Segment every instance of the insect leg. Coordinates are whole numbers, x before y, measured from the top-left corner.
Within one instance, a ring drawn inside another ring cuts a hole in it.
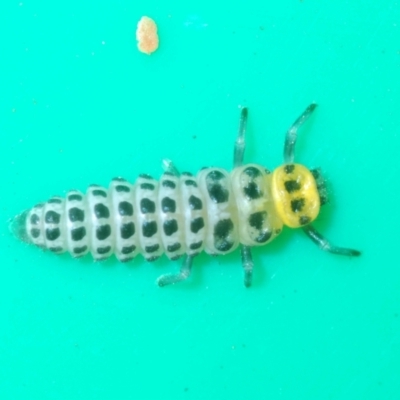
[[[339,247],[334,246],[321,234],[311,225],[308,225],[303,228],[304,231],[313,242],[320,248],[325,251],[331,252],[331,253],[340,255],[351,256],[360,256],[361,252],[357,250]]]
[[[165,274],[160,276],[157,280],[157,284],[161,287],[177,283],[186,280],[190,275],[194,256],[185,255],[184,261],[183,262],[179,273],[173,274]],[[179,171],[171,160],[167,159],[162,159],[162,166],[164,171],[172,174],[176,176],[181,176]]]
[[[241,254],[242,264],[244,271],[244,284],[246,287],[250,287],[252,282],[252,280],[253,266],[254,266],[252,258],[251,247],[242,245],[241,248]]]
[[[248,109],[245,107],[243,108],[242,108],[240,117],[238,134],[237,138],[235,142],[234,151],[234,167],[236,167],[242,165],[243,161],[244,154],[245,148],[245,136],[247,120],[248,113]]]
[[[177,169],[172,161],[168,159],[163,159],[162,162],[162,167],[165,172],[168,172],[176,176],[180,176],[178,169]]]
[[[157,280],[157,282],[158,286],[162,287],[168,285],[177,283],[186,280],[190,275],[194,256],[192,256],[186,255],[184,260],[182,264],[180,272],[176,274],[165,274],[160,276]]]
[[[284,163],[292,163],[294,160],[294,153],[297,136],[297,131],[300,126],[305,122],[317,106],[317,103],[311,103],[305,110],[296,120],[289,129],[286,134],[284,146]]]
[[[245,147],[245,137],[247,121],[248,113],[248,108],[242,108],[240,117],[238,134],[235,142],[234,151],[234,167],[242,166],[243,162]],[[253,263],[251,251],[251,247],[247,246],[241,245],[241,256],[242,264],[244,272],[244,285],[247,287],[251,286],[252,278],[253,267]]]

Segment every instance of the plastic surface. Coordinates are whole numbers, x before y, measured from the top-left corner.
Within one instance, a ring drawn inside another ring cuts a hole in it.
[[[0,245],[1,263],[0,296],[0,391],[2,399],[336,399],[399,399],[400,393],[400,268],[398,263],[400,112],[400,3],[393,1],[308,1],[199,3],[165,2],[58,2],[21,0],[0,5],[1,54],[0,137]],[[132,180],[141,172],[159,176],[163,157],[172,159],[180,170],[194,172],[206,165],[231,169],[241,104],[250,107],[245,161],[263,164],[271,170],[282,163],[284,135],[288,128],[310,102],[318,102],[318,108],[299,133],[295,162],[321,168],[328,181],[330,198],[315,225],[333,244],[361,249],[362,257],[349,258],[323,253],[300,231],[285,230],[271,245],[253,250],[255,266],[253,287],[245,289],[239,251],[219,258],[197,257],[190,281],[161,289],[153,283],[160,274],[179,269],[179,264],[162,259],[151,265],[140,258],[125,266],[112,259],[96,265],[89,257],[81,260],[45,253],[14,238],[8,228],[8,219],[41,201],[72,188],[83,190],[91,183],[106,185],[116,175]],[[157,21],[160,48],[150,56],[138,52],[135,37],[136,24],[144,14]]]

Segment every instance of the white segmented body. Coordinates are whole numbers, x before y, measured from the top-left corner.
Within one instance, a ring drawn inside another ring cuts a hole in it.
[[[165,172],[158,181],[142,173],[133,185],[120,178],[113,179],[108,189],[92,184],[85,195],[75,190],[68,192],[66,198],[54,197],[47,202],[33,207],[26,215],[26,235],[30,242],[57,253],[68,251],[76,258],[90,252],[96,260],[104,259],[113,254],[121,261],[128,261],[140,253],[149,261],[153,261],[165,252],[170,259],[178,259],[182,254],[195,255],[202,251],[215,255],[231,252],[241,243],[250,246],[263,245],[272,240],[281,230],[282,224],[276,216],[269,190],[268,174],[261,165],[249,164],[234,169],[231,173],[219,168],[204,168],[196,177],[186,173],[178,176]]]
[[[185,256],[179,273],[161,275],[157,281],[159,286],[171,285],[186,280],[190,275],[194,256],[203,251],[213,255],[229,253],[239,246],[244,274],[244,286],[249,287],[252,281],[253,265],[251,247],[269,244],[282,230],[283,226],[302,229],[311,240],[323,250],[337,255],[356,256],[362,254],[357,250],[333,245],[311,225],[319,214],[320,206],[326,203],[326,191],[325,184],[318,170],[310,170],[303,165],[294,163],[294,152],[298,129],[309,117],[317,105],[312,102],[295,121],[287,132],[284,144],[284,164],[278,167],[271,173],[258,164],[243,165],[246,124],[248,112],[247,107],[241,110],[239,129],[234,149],[234,168],[231,173],[221,168],[203,168],[196,177],[188,173],[180,174],[171,161],[164,159],[164,173],[158,181],[142,173],[133,185],[120,177],[113,179],[108,189],[95,185],[90,185],[85,195],[75,190],[68,192],[66,198],[55,197],[18,215],[11,221],[10,230],[20,239],[56,253],[68,251],[75,257],[81,257],[90,251],[95,260],[102,260],[113,254],[122,262],[129,261],[140,253],[150,262],[164,253],[172,260]]]

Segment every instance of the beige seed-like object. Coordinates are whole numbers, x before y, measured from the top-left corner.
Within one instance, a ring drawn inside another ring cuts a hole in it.
[[[150,17],[143,16],[140,20],[137,26],[136,34],[136,38],[138,41],[138,47],[139,51],[144,52],[142,53],[150,54],[157,50],[159,42],[157,31],[157,27],[153,19],[149,18]]]

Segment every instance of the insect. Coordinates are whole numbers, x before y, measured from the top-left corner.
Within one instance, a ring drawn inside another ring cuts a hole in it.
[[[318,215],[321,207],[326,201],[327,194],[324,182],[318,170],[310,170],[302,165],[294,163],[294,153],[298,129],[309,117],[316,107],[316,103],[311,103],[287,131],[284,146],[284,163],[272,172],[257,164],[243,164],[248,109],[242,107],[238,133],[234,148],[234,169],[230,172],[220,168],[204,168],[195,176],[189,173],[180,173],[171,161],[164,159],[164,172],[158,182],[147,174],[141,174],[133,184],[121,178],[113,179],[108,189],[95,185],[90,186],[85,194],[75,190],[69,191],[64,199],[56,196],[16,216],[11,223],[11,229],[19,239],[55,253],[70,252],[73,257],[81,257],[90,252],[95,260],[104,260],[113,254],[122,262],[129,261],[141,253],[147,261],[154,261],[164,253],[172,261],[184,256],[180,272],[160,276],[157,281],[159,286],[174,284],[189,277],[195,256],[204,251],[212,255],[228,254],[240,246],[245,286],[251,286],[253,267],[251,248],[268,244],[280,233],[285,225],[291,228],[302,228],[308,237],[324,251],[347,256],[360,256],[360,251],[334,246],[310,224]]]

